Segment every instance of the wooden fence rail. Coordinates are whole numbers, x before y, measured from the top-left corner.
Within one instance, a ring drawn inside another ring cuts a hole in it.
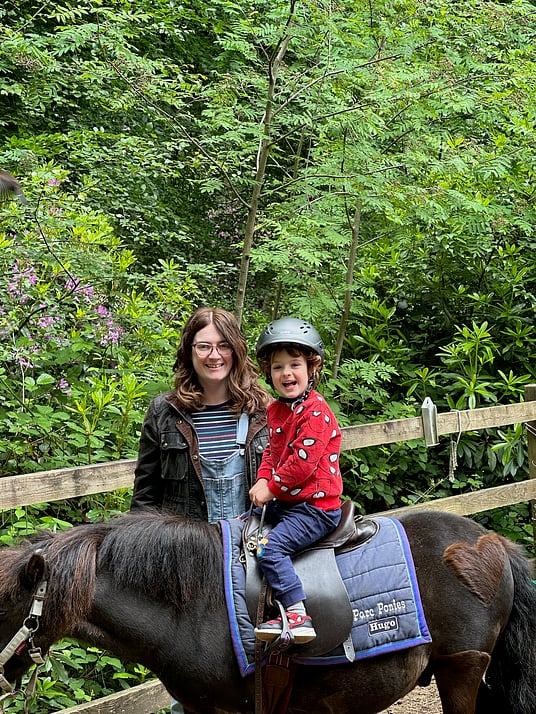
[[[526,402],[455,412],[437,414],[437,436],[523,423],[529,428],[527,436],[530,474],[531,478],[527,480],[442,499],[428,501],[410,508],[446,510],[466,516],[501,506],[505,506],[536,499],[536,385],[528,385],[525,391]],[[127,488],[132,485],[135,462],[134,458],[107,463],[45,471],[0,478],[0,509],[8,509],[20,506],[49,502]],[[342,451],[425,438],[422,417],[370,423],[343,428]],[[388,511],[392,513],[408,509],[404,508]]]
[[[446,435],[523,423],[527,425],[527,445],[529,464],[529,479],[450,497],[428,501],[415,505],[382,512],[392,515],[410,510],[427,509],[448,511],[462,515],[469,515],[496,508],[526,502],[531,504],[531,520],[536,540],[536,384],[526,386],[523,403],[497,406],[438,414],[434,427],[438,437]],[[102,464],[60,469],[0,478],[0,510],[123,489],[132,486],[135,460],[131,459]],[[63,714],[150,714],[169,706],[169,696],[157,679],[92,702],[62,710]],[[371,423],[343,428],[342,450],[349,450],[425,438],[425,425],[422,417]]]

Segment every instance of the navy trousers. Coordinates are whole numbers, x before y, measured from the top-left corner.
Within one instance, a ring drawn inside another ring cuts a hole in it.
[[[273,500],[266,505],[265,522],[272,529],[258,542],[257,557],[259,565],[273,591],[274,597],[279,600],[285,609],[297,602],[307,599],[302,584],[293,567],[291,556],[300,552],[334,530],[341,520],[341,509],[324,511],[305,502],[294,504]]]

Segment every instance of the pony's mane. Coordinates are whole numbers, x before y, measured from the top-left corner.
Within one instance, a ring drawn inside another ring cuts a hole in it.
[[[42,623],[53,629],[61,629],[88,613],[94,595],[97,573],[105,571],[119,589],[132,589],[153,600],[163,601],[179,610],[187,608],[190,602],[210,589],[216,602],[223,595],[221,534],[218,526],[155,511],[146,510],[124,514],[106,523],[81,525],[59,533],[43,532],[26,539],[15,546],[0,548],[0,598],[16,598],[22,586],[22,577],[31,555],[38,550],[42,552],[48,566],[48,581],[47,602],[61,603],[61,607],[44,607]]]
[[[0,548],[0,598],[17,600],[24,595],[23,589],[30,586],[25,572],[32,555],[39,551],[44,557],[47,568],[45,576],[48,582],[46,602],[61,603],[61,607],[44,607],[42,619],[52,630],[64,631],[69,623],[88,612],[93,596],[95,584],[95,563],[97,550],[105,535],[107,529],[106,524],[79,526],[56,534],[46,531],[38,533],[21,541],[18,545]]]
[[[98,558],[98,568],[109,571],[117,587],[136,590],[151,599],[163,601],[179,610],[186,609],[192,601],[209,591],[214,594],[214,605],[223,595],[223,554],[220,527],[203,521],[145,509],[124,515],[116,521],[116,527],[107,535],[99,549]]]

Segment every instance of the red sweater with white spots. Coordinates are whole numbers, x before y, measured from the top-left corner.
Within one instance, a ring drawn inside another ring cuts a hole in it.
[[[339,458],[341,442],[341,430],[332,411],[322,396],[314,390],[293,411],[287,402],[277,400],[268,407],[267,412],[269,442],[258,471],[257,479],[267,479],[269,488],[276,498],[288,502],[306,502],[324,510],[340,509],[343,484],[339,466]]]

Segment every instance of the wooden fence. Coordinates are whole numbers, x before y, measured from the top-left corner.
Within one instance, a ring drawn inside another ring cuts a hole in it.
[[[434,436],[455,435],[467,432],[522,423],[526,425],[529,466],[529,479],[469,493],[429,501],[381,513],[393,515],[410,510],[422,509],[447,511],[461,515],[470,515],[496,508],[529,501],[532,527],[536,539],[536,384],[526,386],[522,403],[443,413],[431,417]],[[48,471],[0,478],[0,509],[6,509],[123,489],[132,486],[135,460],[124,460],[116,462]],[[149,714],[168,707],[171,699],[157,679],[145,684],[84,704],[62,710],[64,714]],[[429,444],[430,423],[422,417],[371,423],[343,428],[343,451],[422,438]]]

